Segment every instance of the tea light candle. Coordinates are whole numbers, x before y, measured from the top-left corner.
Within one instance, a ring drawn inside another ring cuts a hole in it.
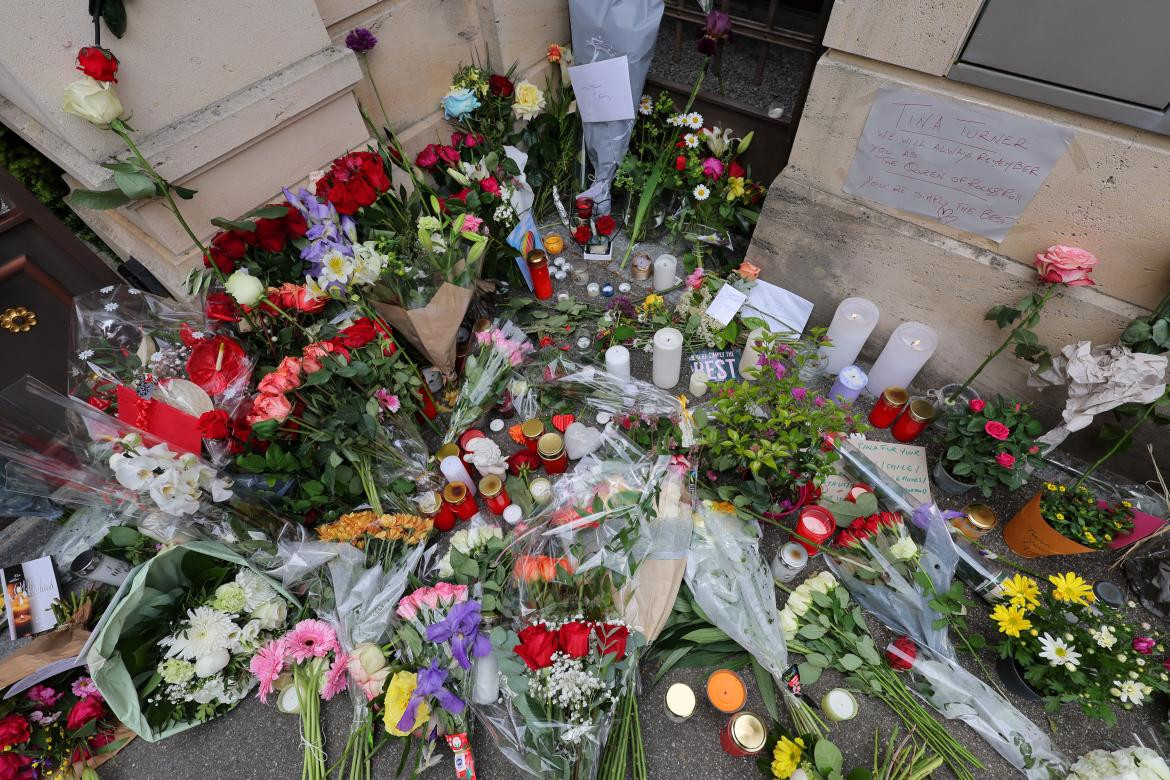
[[[523,511],[521,507],[515,504],[511,504],[505,508],[503,515],[504,520],[510,525],[515,525],[520,522],[523,516]]]
[[[558,301],[564,301],[569,299],[570,297],[568,293],[563,292],[559,293],[557,297]]]
[[[665,702],[668,718],[674,722],[682,722],[690,718],[694,712],[696,704],[696,698],[693,690],[687,685],[683,683],[674,683],[668,689],[665,695]]]
[[[503,430],[505,426],[505,424],[503,420],[499,418],[495,418],[490,421],[489,426],[490,430],[494,432],[499,432]]]
[[[877,395],[887,388],[895,386],[909,388],[914,378],[936,350],[938,343],[938,336],[932,328],[920,322],[904,322],[895,329],[869,373],[869,379],[866,391],[873,395]]]
[[[627,348],[619,345],[608,347],[605,354],[605,367],[607,372],[616,376],[626,379],[630,378],[630,354]]]
[[[588,283],[586,290],[589,297],[597,297],[600,293],[600,286],[596,283]]]
[[[573,267],[571,274],[573,282],[579,284],[586,284],[589,280],[589,275],[588,270],[584,267]]]
[[[583,352],[589,350],[592,345],[592,340],[586,336],[581,336],[577,338],[576,345],[578,350]]]
[[[837,308],[826,335],[831,345],[820,348],[820,356],[828,360],[823,370],[829,374],[837,374],[846,366],[853,364],[879,319],[879,311],[874,303],[862,297],[851,297],[843,300]]]
[[[618,291],[623,294],[626,294],[630,292],[632,288],[630,284],[626,282],[621,282],[618,287]]]
[[[860,706],[856,698],[850,691],[840,688],[835,688],[825,693],[821,700],[821,709],[830,720],[836,722],[849,721],[857,715]]]
[[[765,328],[756,328],[749,332],[741,357],[739,365],[739,374],[746,379],[754,379],[760,354],[756,346],[759,341],[769,335],[770,331]]]
[[[861,369],[856,366],[851,365],[842,368],[829,393],[830,399],[835,401],[840,406],[851,406],[866,386],[867,376]]]
[[[612,297],[614,294],[614,288],[612,284],[606,283],[601,288],[601,292],[602,296],[607,297]]]
[[[653,272],[653,289],[656,291],[662,291],[671,288],[675,283],[677,266],[678,262],[675,256],[668,254],[662,254],[654,261]]]
[[[707,392],[708,386],[708,376],[706,372],[702,370],[692,372],[688,386],[688,390],[691,396],[695,398],[701,397]]]
[[[784,544],[771,561],[770,567],[775,579],[781,582],[792,582],[808,564],[808,553],[803,546],[798,543],[790,541]]]
[[[708,678],[706,685],[706,690],[710,703],[718,710],[725,713],[733,713],[739,711],[746,702],[747,693],[745,684],[738,674],[728,669],[716,669]]]
[[[597,412],[596,418],[596,422],[601,425],[607,425],[612,421],[613,417],[611,413],[605,411]]]
[[[678,384],[680,378],[683,340],[681,332],[671,327],[666,327],[656,331],[653,342],[653,357],[652,378],[655,385],[664,389],[669,389]]]
[[[467,486],[470,495],[474,496],[477,488],[466,467],[461,459],[455,455],[450,455],[443,458],[440,462],[440,468],[442,473],[449,483],[461,482]]]
[[[566,271],[560,268],[558,268],[554,273],[554,279],[558,281],[564,281],[568,276]]]

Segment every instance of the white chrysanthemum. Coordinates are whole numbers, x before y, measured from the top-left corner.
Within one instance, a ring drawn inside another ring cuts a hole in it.
[[[103,306],[104,310],[109,311],[116,311],[118,308],[118,304],[113,302],[109,302]]]
[[[1089,629],[1090,634],[1098,646],[1104,649],[1110,649],[1116,644],[1117,640],[1116,635],[1112,633],[1112,627],[1104,624],[1099,630]]]
[[[108,294],[114,291],[115,287],[116,286],[111,285],[100,288],[100,292],[104,294]]]
[[[1053,637],[1046,632],[1039,640],[1043,649],[1038,655],[1047,660],[1051,666],[1063,666],[1074,669],[1079,664],[1080,654],[1069,644],[1062,639]]]
[[[1142,684],[1134,680],[1127,680],[1121,681],[1114,681],[1115,688],[1110,691],[1123,703],[1131,703],[1138,706],[1144,702],[1145,694]]]
[[[251,612],[263,604],[279,598],[276,592],[265,578],[247,567],[241,568],[234,581],[243,588],[245,597],[244,611]]]
[[[703,118],[701,114],[697,112],[690,112],[685,117],[684,121],[687,127],[697,130],[703,128]]]
[[[177,657],[193,661],[216,650],[229,648],[235,640],[238,628],[229,615],[205,606],[201,606],[188,611],[187,628],[160,641],[161,645],[169,648],[166,653],[167,657]]]
[[[417,224],[418,228],[429,233],[438,232],[441,228],[441,223],[437,217],[426,215],[418,217]]]
[[[687,148],[697,148],[700,143],[699,139],[694,133],[688,133],[684,135],[684,142]]]
[[[705,184],[699,184],[693,190],[692,194],[695,199],[699,201],[705,201],[710,195],[710,190]]]

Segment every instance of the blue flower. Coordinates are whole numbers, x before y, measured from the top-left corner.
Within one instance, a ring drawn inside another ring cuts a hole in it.
[[[412,694],[398,726],[400,731],[409,731],[415,720],[419,705],[428,697],[434,697],[439,706],[454,715],[459,715],[465,710],[466,704],[462,699],[444,687],[448,674],[445,669],[440,669],[438,659],[434,659],[430,666],[419,670],[417,674],[417,685]]]
[[[440,104],[443,109],[445,120],[460,120],[482,105],[473,92],[466,88],[454,88],[441,100]]]

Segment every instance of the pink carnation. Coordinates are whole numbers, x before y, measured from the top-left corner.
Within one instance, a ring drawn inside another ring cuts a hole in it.
[[[483,224],[483,219],[472,214],[465,214],[463,223],[461,228],[462,232],[478,232]]]
[[[1042,281],[1050,283],[1059,283],[1071,286],[1090,286],[1094,284],[1090,277],[1093,268],[1099,261],[1091,252],[1075,247],[1054,244],[1035,256],[1035,267]]]
[[[339,649],[336,635],[331,626],[323,621],[315,619],[307,619],[299,622],[294,627],[284,638],[289,656],[299,663],[312,658],[321,658]]]
[[[274,685],[284,668],[286,652],[284,638],[268,641],[252,658],[249,665],[250,672],[259,682],[259,696],[262,702],[266,703],[268,695],[273,691]]]
[[[48,686],[40,685],[35,685],[27,691],[27,698],[35,704],[41,707],[48,708],[53,707],[63,694]]]

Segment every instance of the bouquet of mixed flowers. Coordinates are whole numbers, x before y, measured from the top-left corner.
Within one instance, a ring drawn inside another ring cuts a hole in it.
[[[942,463],[947,472],[961,482],[974,482],[986,498],[996,490],[1004,487],[1016,491],[1026,482],[1031,471],[1040,464],[1039,447],[1035,439],[1043,430],[1041,423],[1030,416],[1028,406],[996,395],[994,400],[971,399],[965,411],[949,416],[943,442],[945,446]]]
[[[1155,691],[1170,692],[1170,658],[1163,638],[1148,624],[1134,627],[1113,610],[1101,610],[1094,606],[1095,597],[1089,584],[1074,572],[1049,576],[1045,589],[1033,578],[1018,574],[1003,581],[999,592],[1001,599],[990,614],[1004,638],[998,647],[1000,658],[1011,660],[1022,672],[1023,679],[1045,698],[1046,708],[1054,712],[1063,704],[1076,702],[1088,716],[1116,724],[1115,706],[1128,710],[1148,703]]]
[[[485,625],[493,625],[503,619],[512,617],[512,603],[502,596],[512,569],[512,534],[497,526],[473,519],[469,527],[456,531],[449,536],[447,549],[436,565],[434,574],[438,579],[468,586],[478,586],[483,592],[479,598]]]
[[[546,106],[545,95],[540,89],[526,80],[514,82],[515,65],[505,74],[496,74],[475,64],[460,67],[453,78],[450,89],[439,102],[446,120],[485,137],[493,148],[500,148],[512,137],[515,119],[526,123],[540,115]]]
[[[872,768],[860,767],[845,775],[843,771],[844,756],[836,745],[823,736],[807,735],[790,735],[779,727],[771,731],[757,764],[763,776],[772,780],[788,780],[793,777],[802,780],[842,780],[846,777],[856,780],[923,780],[931,776],[943,763],[942,759],[921,745],[912,734],[902,737],[897,728],[882,741],[875,732]]]
[[[503,246],[503,240],[515,225],[520,214],[530,206],[530,192],[524,179],[522,167],[525,157],[512,146],[491,147],[483,134],[454,132],[449,145],[429,144],[416,157],[415,164],[436,179],[441,209],[450,214],[466,214],[464,229],[493,237],[498,245]]]
[[[1128,501],[1122,501],[1115,505],[1102,505],[1086,486],[1079,482],[1071,487],[1063,484],[1046,483],[1041,495],[1040,510],[1044,520],[1062,535],[1092,549],[1104,549],[1117,537],[1130,533],[1133,528],[1133,505]]]
[[[319,526],[315,529],[319,539],[326,542],[348,543],[365,552],[366,565],[371,568],[377,563],[388,572],[426,541],[433,529],[432,519],[412,514],[377,514],[371,510],[360,510],[343,515],[336,521]]]
[[[1080,757],[1072,766],[1065,780],[1112,780],[1116,778],[1133,778],[1133,780],[1170,780],[1170,767],[1160,755],[1151,749],[1143,747],[1129,747],[1112,751],[1094,750]]]
[[[464,366],[464,379],[450,417],[448,430],[444,438],[444,443],[453,441],[469,428],[493,405],[498,402],[510,379],[512,370],[520,366],[534,348],[523,332],[510,321],[493,323],[492,327],[474,334],[479,351],[469,355]]]

